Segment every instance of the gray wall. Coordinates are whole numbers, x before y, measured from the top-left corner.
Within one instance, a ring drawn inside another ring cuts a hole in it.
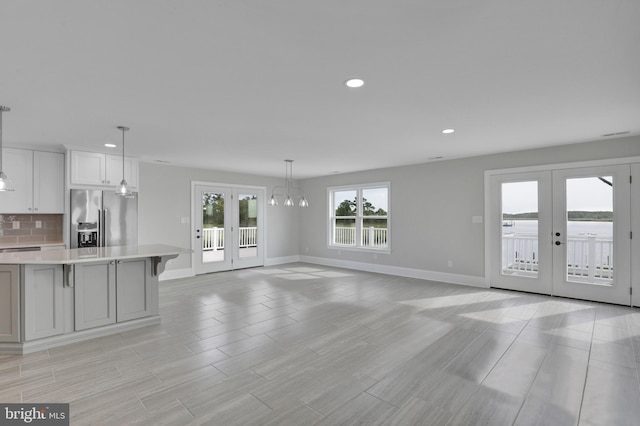
[[[191,218],[191,181],[198,181],[267,187],[266,194],[268,198],[274,185],[283,185],[283,178],[278,179],[252,175],[190,168],[142,162],[139,169],[140,180],[139,197],[139,244],[166,244],[187,248],[191,248],[191,223],[181,224],[181,217]],[[267,245],[265,255],[265,263],[272,259],[298,255],[298,209],[266,206],[266,235]],[[184,255],[168,262],[166,270],[191,268],[191,255]]]
[[[301,183],[312,207],[300,212],[300,255],[319,258],[361,262],[477,277],[484,277],[484,224],[474,224],[471,220],[472,216],[484,216],[484,172],[488,170],[625,157],[640,156],[640,136],[608,140],[454,160],[447,160],[416,165],[375,170],[303,180]],[[391,181],[391,254],[378,254],[376,260],[373,254],[327,248],[327,187],[332,186]],[[453,261],[453,267],[448,267],[449,260]]]

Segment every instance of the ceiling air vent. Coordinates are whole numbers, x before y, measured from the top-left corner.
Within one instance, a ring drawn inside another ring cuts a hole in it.
[[[604,137],[618,136],[625,135],[630,133],[630,131],[623,131],[621,132],[617,132],[605,134],[601,135]]]

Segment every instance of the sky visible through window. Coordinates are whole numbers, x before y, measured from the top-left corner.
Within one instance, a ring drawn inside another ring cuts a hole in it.
[[[613,204],[612,187],[595,177],[587,178],[572,178],[567,181],[567,193],[568,210],[573,211],[613,211]],[[532,212],[538,211],[538,206],[537,189],[538,185],[537,181],[528,181],[524,182],[514,182],[503,184],[502,189],[503,212],[512,214]],[[612,182],[613,177],[607,176],[605,179]]]

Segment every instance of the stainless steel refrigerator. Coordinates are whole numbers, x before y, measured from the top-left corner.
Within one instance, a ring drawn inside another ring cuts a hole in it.
[[[138,194],[134,193],[130,196],[121,196],[112,191],[71,189],[71,205],[70,244],[71,248],[116,246],[137,244],[138,224]]]

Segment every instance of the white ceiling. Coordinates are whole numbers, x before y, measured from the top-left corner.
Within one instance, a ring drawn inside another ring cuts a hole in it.
[[[126,152],[147,161],[164,160],[175,164],[283,177],[285,159],[294,159],[294,178],[425,162],[434,157],[452,158],[601,139],[603,134],[627,131],[640,134],[640,0],[316,0],[1,0],[0,5],[0,103],[13,109],[4,115],[4,142],[8,145],[71,145],[100,150],[105,142],[121,142],[118,124],[132,128],[126,135]],[[361,89],[348,89],[342,82],[356,75],[367,81]],[[441,130],[451,127],[457,132],[443,136]]]

